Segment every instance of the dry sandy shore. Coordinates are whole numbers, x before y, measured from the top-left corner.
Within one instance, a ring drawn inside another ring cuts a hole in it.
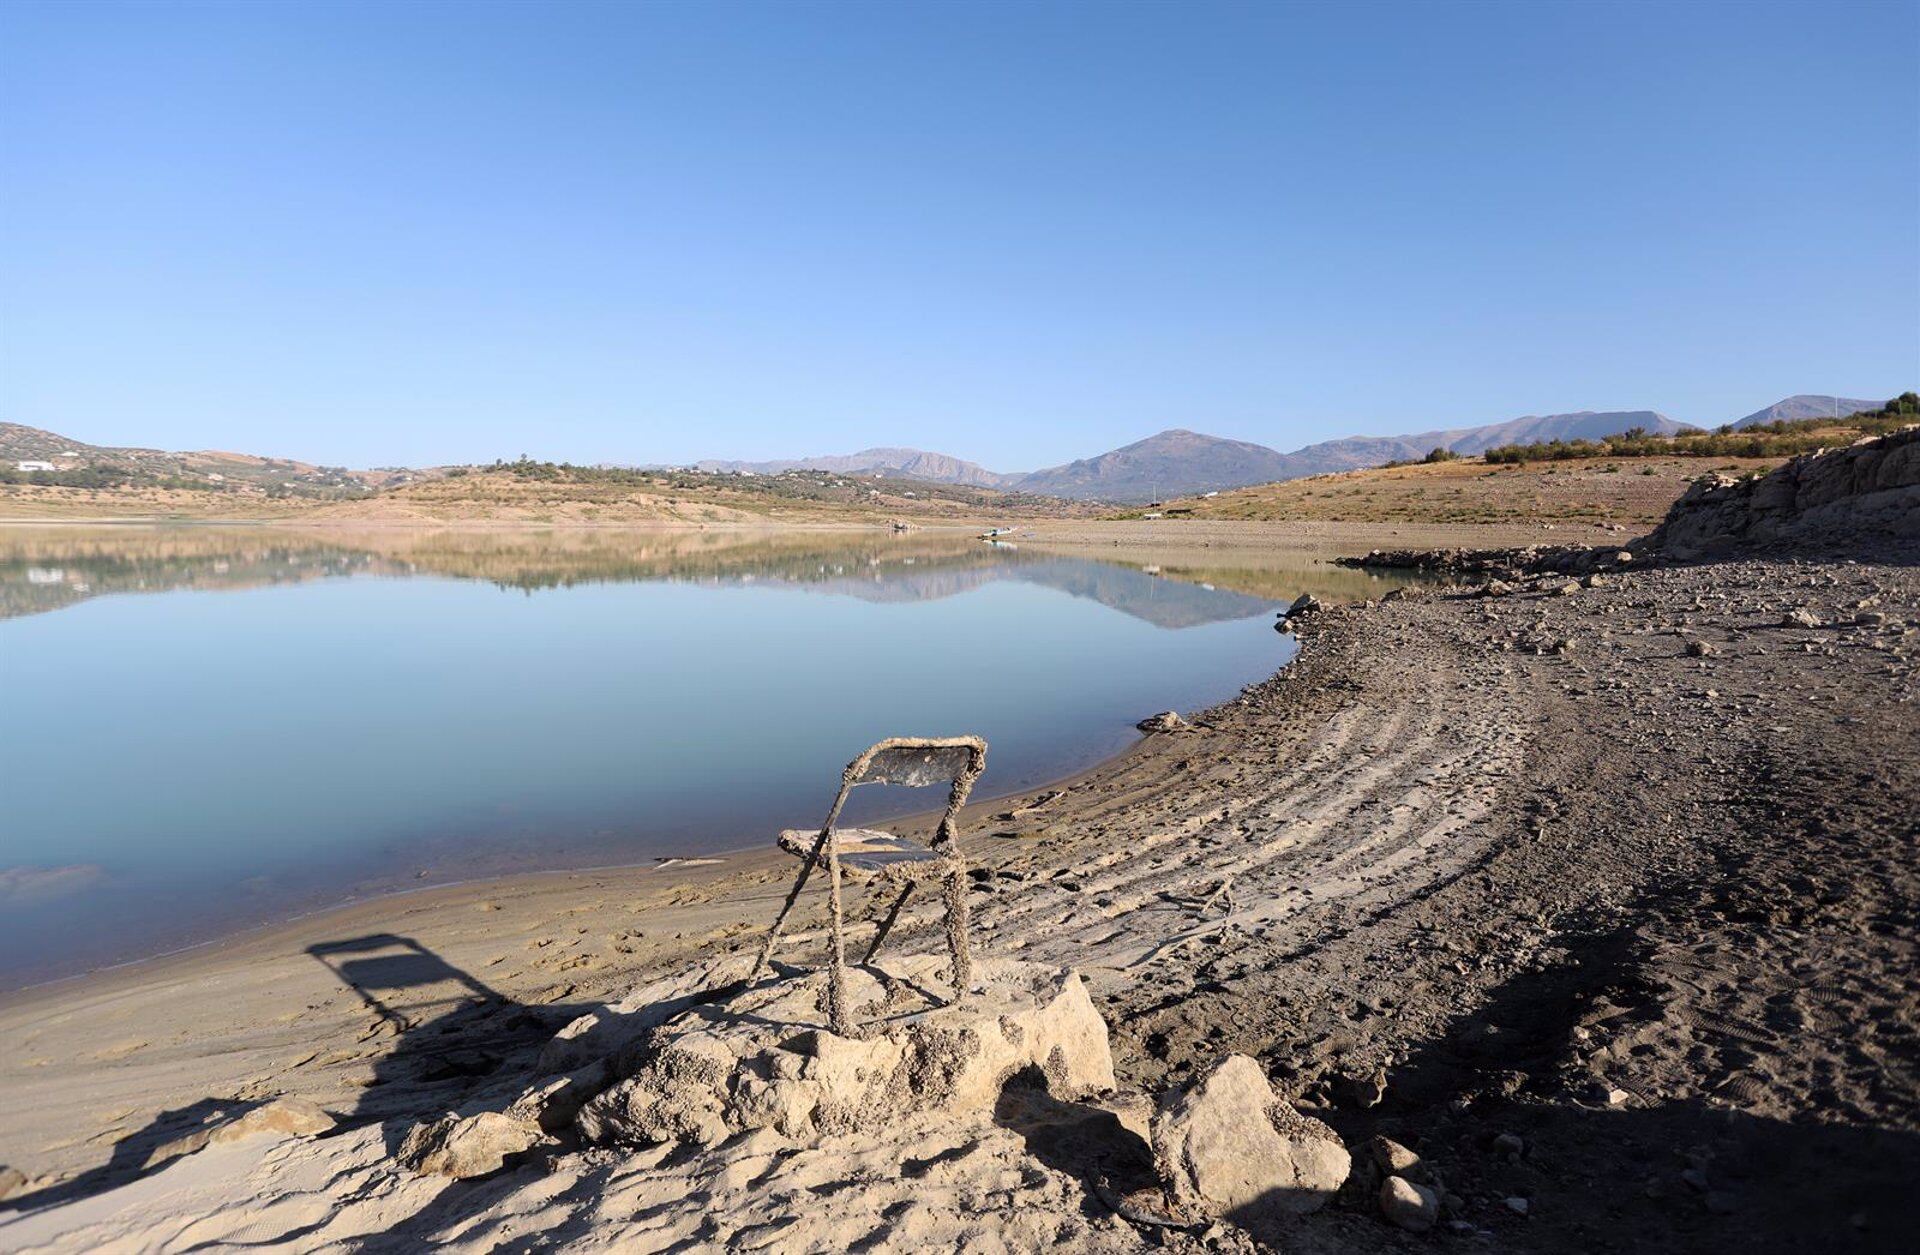
[[[1418,1239],[1387,1227],[1364,1197],[1302,1219],[1293,1245],[1309,1249],[1910,1250],[1909,1189],[1920,1176],[1920,961],[1915,938],[1920,807],[1920,566],[1898,553],[1876,562],[1743,561],[1630,572],[1585,588],[1543,578],[1502,597],[1423,591],[1305,619],[1301,660],[1243,697],[1043,796],[978,804],[968,817],[979,950],[1081,969],[1110,1026],[1122,1083],[1154,1091],[1231,1050],[1260,1058],[1278,1087],[1354,1142],[1384,1132],[1422,1153],[1452,1195],[1443,1227]],[[6,998],[0,1007],[0,1158],[29,1176],[0,1210],[0,1247],[183,1249],[267,1243],[352,1249],[603,1247],[622,1249],[971,1247],[1133,1249],[1170,1239],[1115,1217],[1091,1186],[1115,1150],[1016,1116],[796,1151],[741,1144],[686,1157],[565,1152],[478,1183],[404,1177],[386,1154],[413,1119],[472,1102],[521,1074],[558,1023],[645,980],[754,943],[784,889],[791,866],[758,851],[717,866],[528,877],[369,903],[175,958]],[[311,1141],[244,1141],[149,1165],[156,1148],[217,1112],[284,1093],[310,1098],[342,1119],[336,1134]],[[391,934],[414,947],[345,981],[329,944]],[[933,915],[912,917],[909,948],[934,948]],[[1221,1229],[1176,1244],[1241,1245]],[[801,931],[818,929],[821,905],[808,894]]]

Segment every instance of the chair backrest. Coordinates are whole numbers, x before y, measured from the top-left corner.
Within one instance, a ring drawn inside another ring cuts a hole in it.
[[[985,766],[987,745],[980,737],[965,736],[946,738],[889,738],[873,745],[846,766],[842,784],[822,830],[834,828],[841,809],[853,788],[867,783],[918,786],[951,783],[948,803],[937,828],[935,843],[943,843],[954,838],[956,816]]]
[[[844,777],[848,785],[877,783],[919,787],[942,783],[957,783],[963,778],[976,778],[984,768],[986,745],[979,737],[957,738],[893,738],[877,743],[849,764]]]

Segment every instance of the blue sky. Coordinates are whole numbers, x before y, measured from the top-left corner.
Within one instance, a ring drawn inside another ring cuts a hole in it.
[[[1089,454],[1177,425],[1289,448],[1336,435],[1408,431],[1580,408],[1658,408],[1686,421],[1721,422],[1800,390],[1883,396],[1920,383],[1920,117],[1912,96],[1920,4],[1019,4],[99,3],[0,6],[0,416],[96,442],[227,448],[362,465],[534,456],[614,462],[817,453],[904,442],[1018,470]]]

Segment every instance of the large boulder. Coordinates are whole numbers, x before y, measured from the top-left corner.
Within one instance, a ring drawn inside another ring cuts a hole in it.
[[[466,1117],[450,1112],[435,1120],[414,1126],[399,1149],[398,1160],[406,1169],[421,1175],[438,1175],[461,1179],[485,1176],[502,1169],[510,1158],[524,1152],[545,1140],[538,1128],[498,1112],[484,1112]]]
[[[601,1144],[650,1144],[670,1141],[709,1144],[735,1133],[765,1128],[790,1139],[866,1130],[924,1111],[988,1112],[1015,1073],[1036,1072],[1056,1098],[1073,1099],[1112,1089],[1114,1080],[1107,1030],[1078,976],[1026,963],[995,961],[976,966],[981,985],[960,1007],[933,1004],[925,991],[941,988],[942,958],[919,956],[848,971],[849,999],[866,1026],[859,1038],[837,1035],[824,1028],[825,975],[818,973],[770,980],[725,998],[691,1005],[622,1049],[614,1067],[624,1078],[582,1107],[574,1125],[584,1139]]]
[[[1163,1096],[1151,1127],[1155,1164],[1170,1194],[1178,1201],[1240,1224],[1259,1236],[1269,1235],[1288,1217],[1314,1211],[1329,1201],[1344,1183],[1352,1166],[1349,1154],[1331,1127],[1299,1113],[1274,1091],[1260,1065],[1250,1057],[1228,1055],[1197,1076],[1187,1088]]]

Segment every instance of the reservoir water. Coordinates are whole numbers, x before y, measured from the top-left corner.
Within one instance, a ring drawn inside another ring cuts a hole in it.
[[[789,533],[394,533],[352,539],[269,528],[0,528],[0,989],[162,951],[356,897],[478,876],[635,862],[758,845],[781,827],[816,823],[847,759],[881,736],[980,733],[992,746],[981,798],[1061,777],[1124,748],[1145,714],[1203,708],[1274,672],[1293,646],[1272,628],[1273,609],[1305,584],[1282,575],[1229,588],[1200,572],[992,545],[961,536]],[[896,792],[893,810],[921,809],[939,799]]]

